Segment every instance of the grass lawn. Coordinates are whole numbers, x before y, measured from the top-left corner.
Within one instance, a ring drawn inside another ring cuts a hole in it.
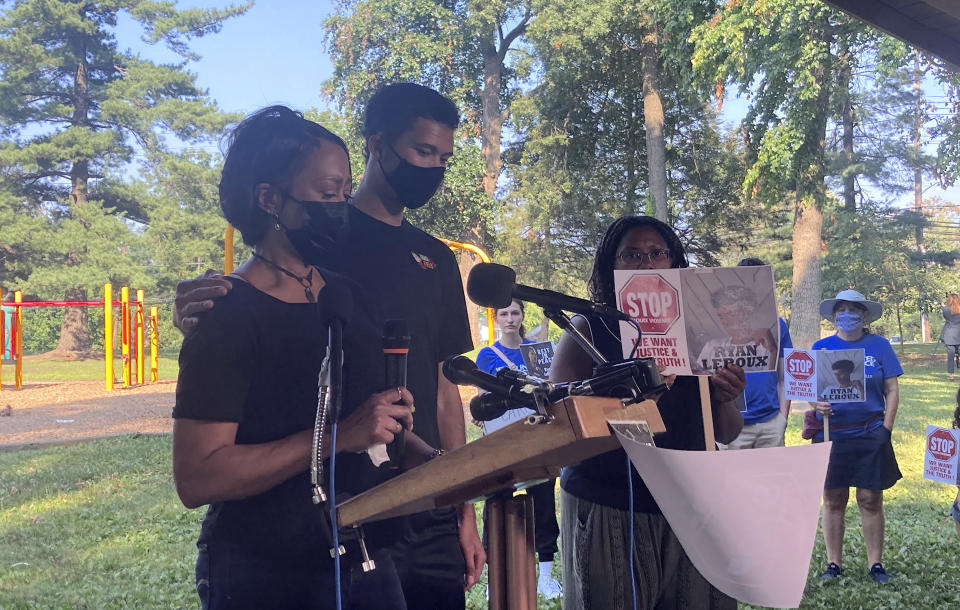
[[[194,543],[204,511],[183,509],[175,495],[170,476],[170,438],[139,436],[37,450],[33,449],[0,453],[0,608],[172,608],[197,607],[193,583]],[[908,345],[904,363],[907,372],[901,381],[901,404],[893,438],[904,479],[885,495],[887,528],[884,563],[894,579],[882,589],[869,580],[855,503],[849,507],[844,559],[846,574],[835,582],[821,583],[817,577],[826,563],[822,540],[818,535],[803,608],[960,608],[960,545],[947,512],[956,488],[924,481],[921,470],[925,424],[949,425],[956,384],[946,382],[941,355],[933,356],[934,346]],[[486,608],[483,583],[468,593],[468,608]],[[800,412],[792,416],[787,444],[799,444]],[[783,528],[790,527],[790,507],[784,507]],[[541,603],[541,608],[560,608],[559,602]]]

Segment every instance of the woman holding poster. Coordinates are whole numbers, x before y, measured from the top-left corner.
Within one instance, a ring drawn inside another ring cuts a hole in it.
[[[837,333],[813,343],[812,350],[863,349],[865,354],[865,399],[859,402],[816,402],[817,417],[829,416],[830,439],[833,443],[825,482],[822,523],[829,564],[821,578],[832,579],[842,574],[842,547],[845,523],[844,518],[850,487],[855,487],[871,579],[883,584],[890,579],[882,565],[885,519],[883,509],[883,490],[891,488],[902,476],[890,441],[899,401],[899,376],[904,372],[889,342],[865,329],[866,324],[879,318],[883,307],[855,290],[843,290],[834,298],[820,302],[820,315],[836,323]],[[823,431],[813,437],[813,442],[823,442]]]
[[[706,609],[736,609],[737,601],[714,588],[694,567],[651,494],[621,448],[566,467],[561,478],[561,527],[563,562],[564,608],[594,609],[675,607]],[[688,263],[680,240],[669,226],[650,216],[621,217],[608,228],[597,249],[589,285],[592,300],[616,307],[613,270],[687,268]],[[657,447],[685,450],[705,450],[698,378],[690,376],[675,377],[670,390],[657,398],[657,406],[668,431],[656,437]],[[709,380],[716,440],[727,444],[739,434],[743,422],[735,400],[745,388],[745,372],[735,364],[720,367]],[[567,333],[562,336],[551,366],[550,380],[559,382],[588,379],[593,373],[593,361]],[[623,353],[618,325],[595,316],[575,316],[573,322],[609,361],[621,361]],[[631,522],[633,526],[634,548],[629,547]],[[628,494],[628,483],[632,484],[633,494]]]
[[[958,491],[957,496],[951,508],[951,515],[954,519],[958,537],[960,537],[960,486],[958,486]],[[956,408],[954,414],[953,427],[960,429],[960,390],[958,390],[956,398]]]

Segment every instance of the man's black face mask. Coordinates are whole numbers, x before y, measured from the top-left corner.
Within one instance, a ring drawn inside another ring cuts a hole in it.
[[[422,167],[414,165],[398,154],[391,144],[386,146],[398,160],[398,166],[389,172],[385,170],[379,157],[378,161],[380,168],[388,183],[404,206],[410,209],[416,209],[426,204],[438,189],[443,180],[446,168],[442,166],[434,167]]]
[[[286,236],[305,264],[320,266],[328,265],[334,260],[338,245],[342,240],[348,225],[347,201],[319,201],[299,200],[285,193],[285,197],[300,204],[308,217],[307,223],[300,228],[292,229],[284,226]]]

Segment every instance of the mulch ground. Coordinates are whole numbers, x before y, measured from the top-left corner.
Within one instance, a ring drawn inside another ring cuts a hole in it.
[[[171,415],[174,403],[176,380],[165,380],[132,388],[107,391],[102,380],[93,381],[46,382],[26,384],[20,390],[10,389],[6,385],[0,392],[0,450],[32,445],[40,446],[128,434],[161,434],[173,431]]]
[[[45,446],[129,434],[167,434],[172,432],[172,414],[175,398],[176,380],[171,379],[126,389],[105,390],[103,381],[42,382],[25,384],[20,390],[11,389],[5,384],[0,393],[0,450],[16,449],[26,446]],[[460,387],[465,405],[475,393],[474,388]]]

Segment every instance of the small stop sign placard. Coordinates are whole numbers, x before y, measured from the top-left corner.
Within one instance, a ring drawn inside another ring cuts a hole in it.
[[[785,371],[792,377],[799,380],[807,380],[811,378],[815,371],[815,366],[813,358],[808,354],[802,351],[798,351],[792,353],[785,358]]]
[[[678,292],[674,287],[658,274],[636,274],[628,280],[618,294],[622,311],[635,319],[645,334],[665,334],[680,318]]]
[[[953,459],[957,452],[957,444],[952,435],[947,430],[937,430],[928,436],[927,443],[930,454],[937,459],[944,461],[949,461]]]

